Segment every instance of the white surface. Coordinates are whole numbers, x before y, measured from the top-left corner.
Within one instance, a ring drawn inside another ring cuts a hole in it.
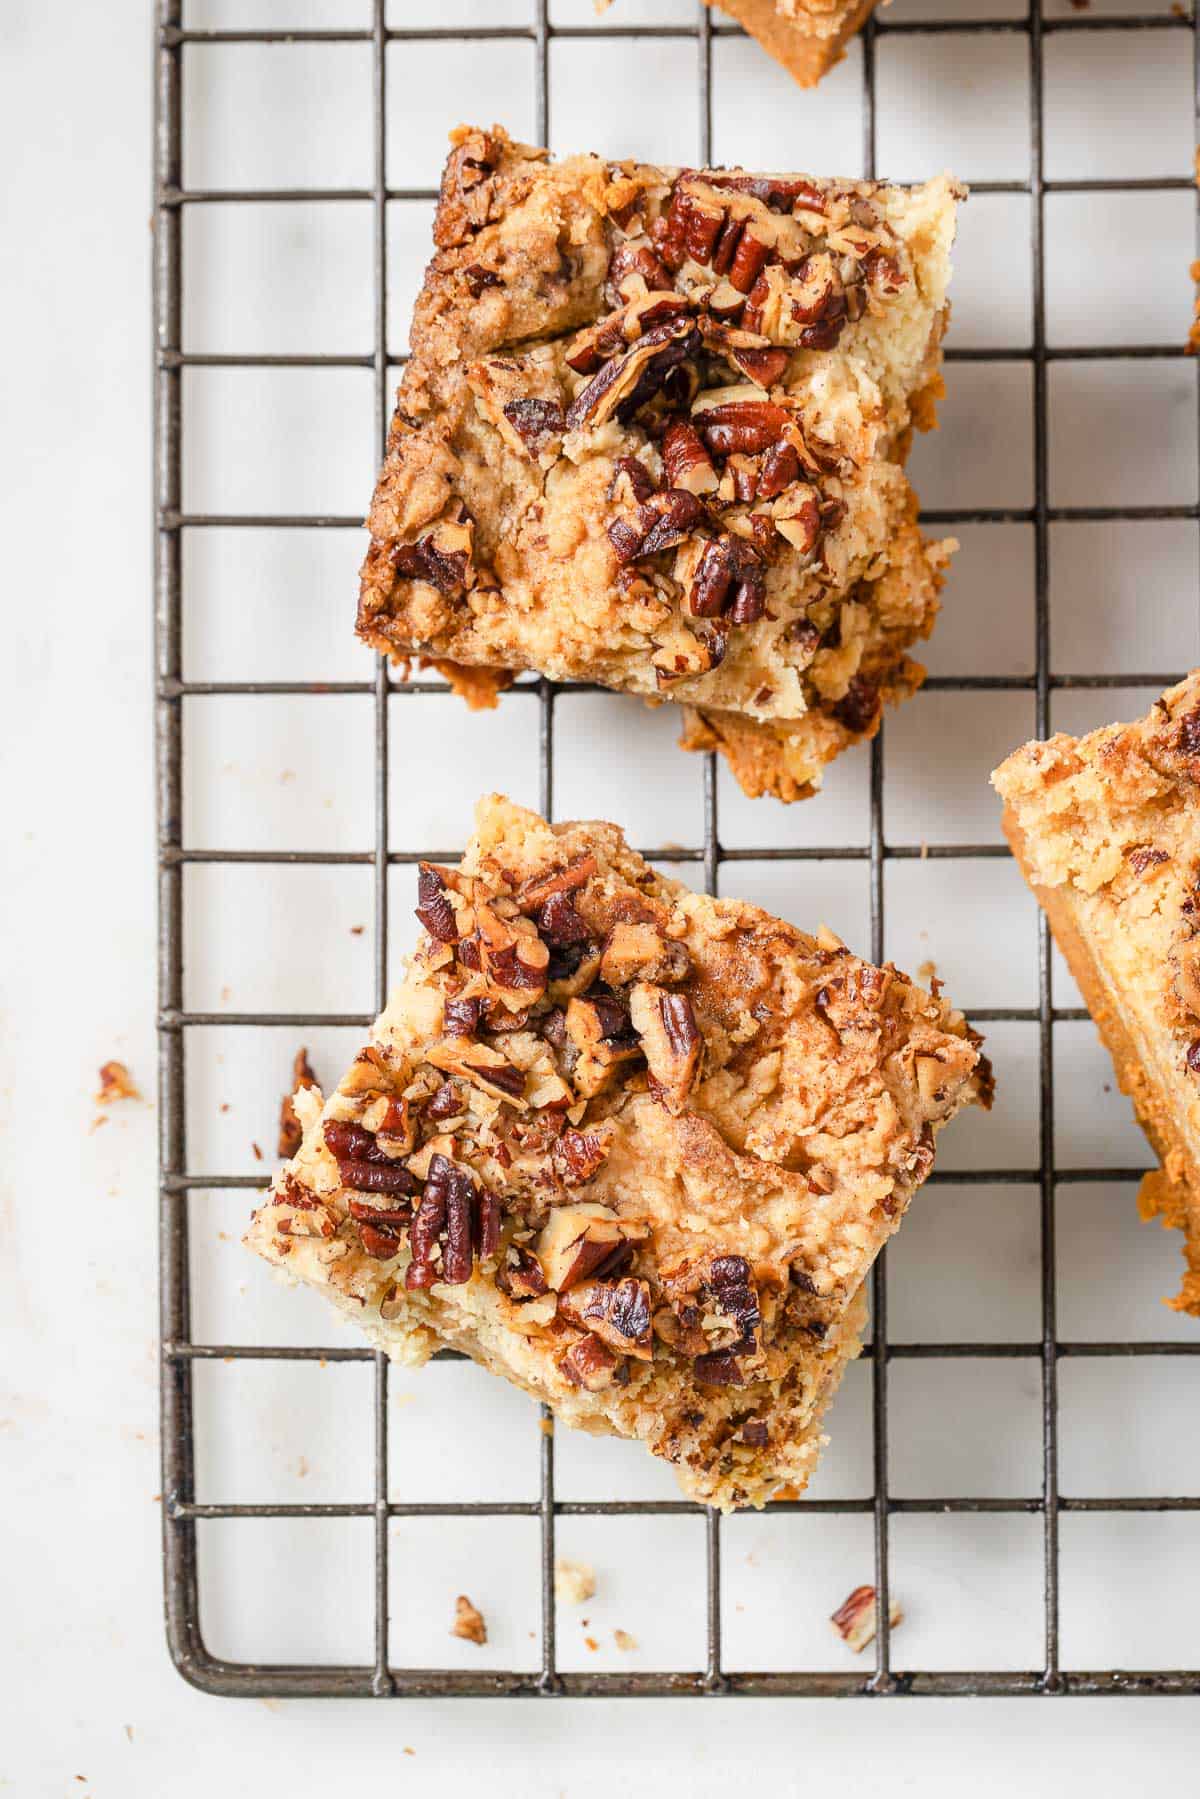
[[[0,10],[0,148],[8,174],[3,535],[8,606],[3,787],[9,872],[4,985],[0,1416],[7,1724],[0,1747],[0,1789],[22,1796],[324,1795],[347,1781],[395,1790],[723,1794],[750,1769],[780,1789],[1105,1796],[1195,1780],[1196,1703],[774,1704],[232,1703],[195,1694],[170,1669],[161,1632],[157,1486],[153,1106],[120,1107],[93,1133],[95,1068],[116,1054],[154,1089],[148,343],[150,8],[9,3]],[[189,716],[188,842],[369,848],[369,702],[244,700]],[[189,876],[189,1003],[369,1008],[369,886],[358,869]],[[363,668],[347,629],[357,537],[225,533],[187,542],[186,670],[196,678],[349,676]],[[368,245],[359,219],[280,211],[258,221],[215,211],[189,220],[189,346],[364,349]],[[369,397],[357,375],[234,373],[188,378],[188,494],[214,503],[361,506],[371,463]],[[364,1497],[367,1381],[361,1368],[205,1367],[197,1387],[201,1498]],[[215,1651],[274,1656],[366,1656],[369,1529],[222,1523],[204,1533],[205,1625]],[[895,1639],[896,1666],[1035,1666],[1040,1654],[1038,1520],[905,1517],[894,1523],[895,1582],[910,1618]],[[1036,1193],[1011,1186],[928,1193],[892,1254],[893,1334],[1030,1339],[1038,1325]],[[1197,1663],[1198,1518],[1063,1519],[1063,1659],[1074,1665]],[[892,1477],[898,1491],[1035,1492],[1039,1481],[1036,1367],[1022,1362],[896,1364]],[[1137,526],[1098,539],[1064,526],[1051,539],[1057,667],[1136,667],[1195,658],[1195,530],[1154,534],[1151,592]],[[730,1665],[841,1666],[823,1618],[871,1566],[867,1518],[739,1519],[725,1529],[726,1656]],[[587,1651],[575,1616],[562,1621],[563,1666],[694,1665],[703,1620],[696,1521],[569,1520],[560,1545],[600,1568]],[[1195,1375],[1188,1365],[1068,1363],[1062,1377],[1064,1491],[1195,1490]],[[469,1590],[491,1618],[490,1662],[529,1664],[534,1531],[511,1519],[495,1525],[396,1524],[392,1588],[396,1661],[482,1660],[443,1631],[452,1593]],[[206,105],[189,116],[197,180],[334,178],[362,178],[364,92],[312,85],[320,52],[293,51],[294,77],[233,95],[209,69]],[[986,767],[1032,723],[1027,697],[927,695],[888,725],[887,831],[895,841],[994,835]],[[522,1400],[466,1368],[393,1381],[393,1492],[414,1497],[472,1496],[483,1460],[494,1498],[534,1492],[537,1428]],[[932,863],[888,867],[889,948],[914,963],[933,955],[966,1005],[1031,1001],[1033,915],[1005,865],[988,861],[961,870],[975,941]],[[583,695],[559,703],[558,804],[617,811],[643,843],[697,839],[699,765],[673,752],[669,718]],[[1175,1239],[1136,1224],[1130,1191],[1100,1181],[1059,1198],[1060,1324],[1065,1337],[1194,1331],[1155,1303],[1178,1279]],[[461,842],[465,793],[494,781],[536,798],[527,702],[510,699],[489,719],[425,701],[395,717],[394,841]],[[1029,493],[1029,399],[1023,370],[956,367],[943,431],[913,457],[928,505]],[[292,1038],[228,1028],[189,1046],[192,1165],[248,1173],[269,1141]],[[195,1332],[207,1340],[326,1342],[331,1326],[317,1303],[279,1289],[237,1248],[244,1194],[195,1195]],[[1033,666],[1030,533],[968,534],[931,666]],[[857,50],[815,102],[803,102],[743,45],[723,43],[716,64],[720,155],[766,154],[749,84],[769,95],[789,156],[857,155]],[[934,88],[945,126],[906,140],[899,58],[881,74],[881,144],[903,174],[951,144],[968,179],[1023,149],[1000,44],[965,90]],[[1028,330],[1022,201],[977,207],[1018,238],[1009,257],[967,210],[956,343],[1019,344]],[[1087,1026],[1060,1034],[1058,1152],[1063,1161],[1141,1160],[1144,1152]],[[690,152],[690,98],[637,110],[642,72],[620,64],[629,111],[618,131],[611,80],[572,82],[564,60],[555,140]],[[1036,1152],[1035,1033],[1015,1024],[991,1031],[1003,1095],[995,1118],[963,1121],[943,1165],[1030,1165]],[[726,842],[865,842],[865,756],[840,764],[821,801],[788,812],[720,790]],[[1152,492],[1196,493],[1193,369],[1155,364],[1130,454]],[[865,946],[862,864],[781,869],[751,862],[722,877],[800,921],[828,918]],[[1049,330],[1078,343],[1151,330],[1139,286],[1069,279],[1050,259]],[[561,1493],[669,1494],[669,1475],[627,1448],[559,1434]],[[870,1490],[870,1381],[861,1368],[847,1380],[815,1496]],[[459,116],[521,116],[475,56],[477,86],[422,94],[421,145]],[[355,5],[196,0],[196,23],[355,21]],[[1181,338],[1190,316],[1188,201],[1153,304],[1153,335]],[[1159,157],[1138,137],[1147,169],[1186,173],[1191,125],[1154,50]],[[1143,46],[1128,38],[1085,90],[1108,130]],[[1054,375],[1088,432],[1122,385],[1086,392],[1069,366]],[[1055,474],[1075,498],[1104,498],[1116,464],[1102,458]],[[411,293],[424,248],[420,222],[392,236],[396,287]],[[1076,267],[1114,227],[1100,208],[1064,231]],[[1146,696],[1090,694],[1055,707],[1075,727]],[[319,1071],[338,1069],[350,1037],[333,1031],[309,1040]],[[1079,443],[1065,411],[1051,433],[1052,457]],[[617,1626],[640,1639],[626,1660],[611,1644]]]

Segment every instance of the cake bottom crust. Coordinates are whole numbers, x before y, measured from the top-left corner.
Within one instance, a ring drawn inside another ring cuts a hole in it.
[[[709,4],[730,15],[776,60],[782,64],[802,87],[812,87],[844,57],[846,44],[863,25],[874,7],[875,0],[862,0],[859,5],[849,7],[845,18],[828,34],[816,34],[795,18],[790,18],[777,10],[777,0],[706,0]]]
[[[1011,849],[1047,917],[1053,935],[1079,987],[1114,1066],[1120,1090],[1131,1099],[1139,1123],[1162,1165],[1143,1176],[1137,1200],[1142,1219],[1160,1218],[1165,1227],[1183,1230],[1186,1268],[1180,1293],[1164,1302],[1173,1309],[1200,1316],[1200,1170],[1157,1085],[1149,1075],[1133,1033],[1105,979],[1104,973],[1080,930],[1069,886],[1046,888],[1035,881],[1023,834],[1009,807],[1004,808],[1003,827]]]

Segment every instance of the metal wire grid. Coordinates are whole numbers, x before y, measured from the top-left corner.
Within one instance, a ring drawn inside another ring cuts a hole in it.
[[[386,45],[442,38],[531,41],[535,48],[538,141],[548,142],[550,39],[684,37],[694,41],[700,105],[699,162],[710,161],[713,39],[739,30],[716,22],[699,0],[694,25],[554,28],[543,0],[530,27],[396,30],[385,23],[385,0],[374,0],[368,30],[189,31],[182,27],[181,0],[160,0],[156,32],[155,470],[156,720],[159,847],[160,1214],[165,1608],[170,1653],[184,1677],[212,1693],[255,1696],[542,1695],[980,1695],[1200,1693],[1200,1671],[1064,1670],[1059,1657],[1059,1517],[1065,1512],[1200,1511],[1200,1496],[1085,1498],[1059,1494],[1057,1372],[1060,1358],[1198,1355],[1198,1342],[1061,1342],[1055,1330],[1055,1190],[1066,1183],[1138,1179],[1141,1169],[1059,1169],[1053,1156],[1053,1024],[1088,1014],[1052,1005],[1050,936],[1040,920],[1038,1007],[976,1010],[978,1020],[1036,1022],[1039,1031],[1040,1153],[1036,1169],[954,1172],[953,1182],[1035,1184],[1040,1194],[1042,1336],[1034,1343],[888,1344],[886,1258],[881,1256],[872,1275],[873,1498],[780,1503],[776,1512],[871,1513],[881,1622],[873,1671],[740,1673],[724,1667],[721,1641],[720,1518],[706,1514],[707,1638],[704,1665],[691,1673],[588,1674],[557,1669],[553,1577],[556,1516],[695,1513],[687,1502],[564,1502],[555,1498],[553,1435],[541,1435],[541,1499],[525,1504],[400,1504],[388,1500],[387,1358],[364,1347],[317,1349],[194,1344],[189,1330],[188,1191],[255,1186],[255,1178],[194,1173],[188,1168],[184,1120],[184,1032],[192,1026],[366,1024],[361,1016],[187,1012],[183,992],[183,872],[189,862],[369,863],[374,871],[374,972],[377,1009],[387,996],[389,867],[456,853],[391,847],[388,831],[389,699],[445,692],[438,683],[395,681],[382,659],[364,682],[188,682],[181,667],[182,534],[211,526],[354,526],[357,517],[185,514],[181,478],[181,371],[188,366],[370,367],[374,373],[373,449],[385,442],[397,356],[389,355],[386,326],[387,202],[434,198],[430,190],[388,188],[385,169]],[[375,720],[375,846],[363,854],[185,849],[182,838],[183,700],[190,695],[371,693]],[[182,350],[182,208],[189,205],[287,200],[368,202],[373,214],[374,342],[362,355],[199,355]],[[182,168],[183,68],[188,43],[369,42],[372,54],[374,174],[367,188],[223,190],[186,188]],[[1200,32],[1191,17],[1042,18],[1042,0],[1032,0],[1026,19],[908,24],[872,20],[862,33],[864,173],[875,172],[875,45],[883,33],[1015,33],[1027,42],[1031,92],[1029,179],[975,183],[975,191],[1030,195],[1033,281],[1032,342],[1027,348],[948,351],[950,361],[1021,361],[1033,367],[1034,501],[1031,508],[925,512],[928,523],[1031,523],[1035,546],[1037,674],[933,679],[928,687],[955,690],[1022,689],[1034,692],[1037,734],[1047,735],[1053,689],[1168,685],[1180,671],[1060,677],[1050,673],[1048,529],[1057,520],[1200,519],[1200,506],[1052,507],[1047,498],[1047,365],[1054,360],[1174,357],[1177,344],[1053,349],[1046,344],[1043,240],[1046,193],[1186,189],[1187,179],[1048,181],[1043,174],[1043,44],[1053,32],[1167,31],[1190,43],[1200,115]],[[256,1505],[195,1503],[191,1365],[216,1358],[358,1361],[374,1363],[374,1499],[364,1504]],[[373,1517],[375,1654],[373,1666],[259,1665],[218,1660],[204,1646],[198,1602],[197,1519]],[[892,1672],[888,1624],[889,1522],[893,1514],[1040,1513],[1044,1532],[1044,1661],[1030,1671]],[[393,1517],[533,1515],[541,1525],[541,1669],[530,1673],[393,1668],[389,1659],[388,1528]],[[1041,1497],[898,1499],[887,1492],[889,1362],[901,1358],[1038,1358],[1041,1367],[1043,1478]],[[885,861],[922,856],[954,858],[1006,855],[1002,846],[896,844],[884,842],[882,740],[871,744],[870,838],[866,847],[725,849],[719,840],[714,757],[703,758],[704,842],[697,847],[650,851],[658,860],[697,865],[712,893],[721,862],[850,858],[867,862],[872,956],[883,958]],[[552,816],[555,684],[543,681],[511,690],[511,698],[538,709],[541,809]]]

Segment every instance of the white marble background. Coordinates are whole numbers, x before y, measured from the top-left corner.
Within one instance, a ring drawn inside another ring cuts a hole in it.
[[[340,1777],[577,1796],[610,1788],[718,1793],[752,1761],[789,1792],[835,1779],[930,1793],[1133,1791],[1148,1751],[1162,1780],[1194,1767],[1195,1702],[777,1706],[232,1703],[196,1695],[169,1668],[160,1624],[154,1267],[154,1106],[132,1105],[93,1131],[95,1067],[115,1054],[154,1092],[149,388],[150,7],[0,7],[0,143],[6,174],[4,522],[6,942],[4,981],[0,1421],[9,1694],[22,1693],[0,1747],[0,1790],[22,1795],[317,1794]],[[189,700],[184,840],[192,848],[371,849],[370,697]],[[195,351],[367,351],[372,337],[368,206],[201,206],[185,212],[185,348]],[[186,1004],[215,1011],[371,1009],[371,894],[368,868],[189,869]],[[374,472],[368,372],[197,369],[184,379],[186,508],[360,513]],[[222,530],[185,538],[185,675],[191,679],[362,679],[369,665],[349,631],[359,533]],[[370,181],[368,52],[362,46],[189,49],[184,174],[189,185],[359,185]],[[1058,1197],[1058,1309],[1063,1338],[1170,1338],[1196,1331],[1157,1303],[1178,1281],[1176,1239],[1136,1223],[1132,1191],[1102,1177],[1146,1153],[1089,1025],[1056,1027],[1057,1161],[1098,1173]],[[197,1498],[218,1502],[371,1498],[369,1369],[243,1362],[197,1369]],[[370,1524],[230,1522],[202,1526],[203,1625],[213,1652],[240,1659],[370,1659]],[[1029,1668],[1042,1659],[1040,1518],[896,1517],[892,1581],[909,1617],[892,1645],[895,1668]],[[1194,195],[1050,195],[1046,213],[1046,330],[1051,346],[1181,342],[1191,317]],[[1038,1196],[1033,1186],[931,1188],[890,1253],[890,1328],[895,1341],[1031,1341],[1040,1331]],[[1198,530],[1184,524],[1056,524],[1049,541],[1054,672],[1172,671],[1197,662]],[[1058,362],[1050,369],[1049,499],[1067,505],[1194,502],[1198,483],[1195,368],[1167,361]],[[538,1661],[535,1521],[398,1521],[392,1547],[395,1664],[528,1667]],[[1026,40],[1000,34],[878,41],[879,168],[901,179],[949,166],[970,182],[1028,175]],[[1198,1666],[1200,1516],[1063,1517],[1062,1663],[1066,1666]],[[1188,175],[1194,146],[1186,33],[1049,39],[1046,43],[1047,175]],[[894,1362],[890,1483],[896,1494],[1034,1495],[1041,1485],[1037,1362]],[[848,1666],[825,1619],[872,1567],[869,1517],[748,1517],[724,1527],[725,1665],[736,1668]],[[693,1668],[703,1643],[702,1520],[567,1519],[559,1546],[597,1565],[597,1600],[558,1622],[563,1668]],[[1195,1493],[1200,1486],[1194,1366],[1161,1358],[1061,1365],[1061,1488],[1066,1494]],[[912,967],[930,958],[965,1008],[1036,1004],[1035,912],[1008,862],[890,863],[886,952]],[[895,843],[997,840],[987,770],[1034,726],[1031,695],[927,693],[890,718],[886,734],[885,833]],[[392,1497],[530,1499],[537,1493],[538,1424],[525,1400],[470,1368],[450,1365],[392,1381]],[[451,700],[392,701],[392,847],[456,847],[484,785],[537,803],[535,709],[515,697],[475,717]],[[557,701],[556,810],[616,815],[642,846],[701,840],[700,763],[674,750],[674,718],[603,695]],[[551,142],[679,160],[699,147],[690,43],[552,45]],[[815,96],[802,97],[752,44],[722,38],[713,51],[715,157],[860,172],[861,45]],[[533,50],[523,43],[392,46],[389,182],[434,182],[447,127],[466,117],[534,133]],[[1031,382],[1026,366],[985,361],[952,367],[941,432],[916,446],[913,477],[927,507],[1026,506],[1032,497]],[[968,526],[927,661],[935,675],[1034,669],[1033,528]],[[195,1170],[255,1173],[295,1045],[294,1033],[229,1026],[188,1033],[188,1159]],[[283,1292],[238,1246],[246,1194],[192,1195],[196,1340],[320,1344],[344,1339],[310,1295]],[[952,345],[1001,351],[1030,341],[1029,197],[979,195],[962,215]],[[993,1118],[964,1118],[946,1138],[942,1168],[1029,1167],[1037,1163],[1036,1026],[991,1029],[1001,1093]],[[868,758],[843,758],[817,802],[790,810],[719,787],[720,832],[727,846],[865,843]],[[867,948],[866,865],[746,863],[722,871],[726,884],[808,926],[822,919]],[[559,1496],[673,1496],[671,1477],[632,1448],[558,1433]],[[871,1491],[870,1373],[848,1376],[813,1497]],[[364,24],[362,0],[191,0],[191,26]],[[427,248],[428,205],[389,206],[390,342],[399,351]],[[529,0],[393,0],[393,23],[528,22]],[[1072,729],[1145,709],[1147,690],[1056,695],[1053,723]],[[1020,16],[1019,0],[896,0],[891,17]],[[448,1606],[465,1589],[489,1616],[486,1651],[447,1637]],[[617,0],[608,20],[691,21],[694,0]],[[355,1034],[308,1033],[317,1073],[334,1078]],[[393,946],[409,943],[407,870],[396,872]],[[591,19],[590,0],[550,0],[555,23]],[[1094,0],[1094,12],[1166,9]],[[1060,965],[1055,1002],[1078,1003]]]

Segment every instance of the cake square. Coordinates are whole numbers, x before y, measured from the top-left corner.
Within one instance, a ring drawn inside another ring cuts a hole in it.
[[[1167,1303],[1200,1316],[1200,670],[1163,694],[1140,721],[1103,727],[1078,738],[1061,733],[1017,750],[994,773],[993,782],[1004,803],[1004,830],[1114,1061],[1117,1077],[1162,1165],[1144,1176],[1138,1200],[1143,1215],[1184,1230],[1186,1271],[1180,1294]]]
[[[518,670],[683,705],[685,747],[721,749],[745,791],[789,800],[811,796],[834,755],[877,730],[883,703],[914,691],[925,673],[907,652],[932,626],[951,541],[925,541],[903,465],[913,430],[933,424],[956,204],[963,191],[946,175],[916,188],[727,170],[666,169],[581,155],[556,163],[504,133],[463,127],[454,134],[434,227],[436,250],[415,309],[412,344],[368,521],[372,538],[361,576],[357,631],[368,644],[402,661],[418,656],[441,668],[472,705],[487,706]]]
[[[395,1360],[419,1365],[440,1347],[456,1348],[546,1402],[566,1424],[640,1440],[672,1464],[688,1497],[727,1509],[803,1488],[819,1457],[821,1416],[859,1342],[867,1270],[933,1164],[935,1134],[963,1104],[990,1100],[990,1073],[976,1034],[943,997],[851,955],[829,931],[812,937],[739,900],[701,896],[652,869],[609,823],[555,824],[494,795],[478,805],[475,832],[459,868],[422,867],[417,914],[425,930],[406,977],[328,1102],[312,1087],[295,1095],[304,1141],[254,1215],[246,1243],[290,1276],[319,1288]]]

